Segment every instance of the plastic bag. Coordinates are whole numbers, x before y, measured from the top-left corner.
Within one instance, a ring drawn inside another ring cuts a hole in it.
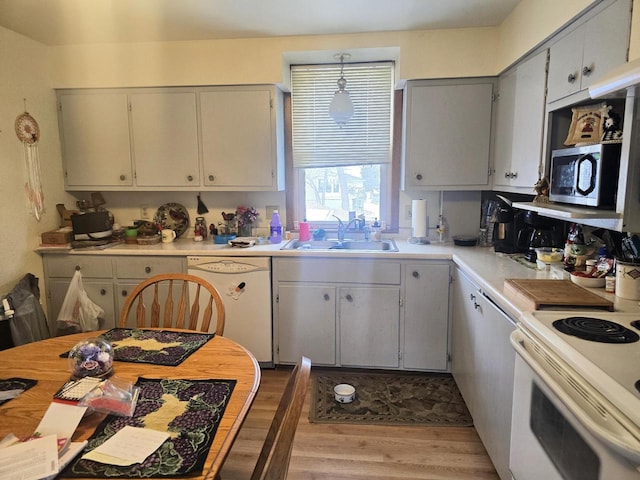
[[[57,331],[64,334],[90,331],[99,329],[100,320],[104,318],[105,313],[103,309],[90,300],[83,286],[82,277],[80,271],[76,270],[69,286],[57,319]]]
[[[85,406],[94,411],[111,414],[119,416],[132,416],[134,412],[139,394],[139,387],[133,385],[125,380],[113,376],[111,379],[103,381],[85,395],[81,399],[77,406]]]

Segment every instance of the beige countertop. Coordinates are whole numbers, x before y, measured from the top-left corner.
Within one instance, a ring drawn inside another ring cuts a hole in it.
[[[513,302],[503,293],[504,280],[510,278],[569,278],[567,273],[559,269],[553,269],[545,271],[526,267],[509,256],[495,253],[492,247],[456,247],[452,243],[421,245],[412,244],[404,240],[395,239],[399,252],[355,252],[351,250],[333,250],[329,253],[321,251],[280,250],[286,244],[261,244],[248,248],[240,248],[214,244],[211,240],[197,243],[191,237],[170,243],[161,243],[154,245],[142,245],[120,244],[102,250],[82,249],[74,250],[44,247],[37,250],[40,254],[99,255],[132,255],[203,256],[201,255],[245,257],[258,256],[281,257],[319,257],[340,258],[340,256],[352,258],[382,258],[404,260],[451,260],[475,282],[489,298],[513,318],[517,319],[525,308]],[[640,312],[640,302],[622,299],[610,293],[606,293],[603,288],[590,290],[612,301],[616,311],[627,312]]]

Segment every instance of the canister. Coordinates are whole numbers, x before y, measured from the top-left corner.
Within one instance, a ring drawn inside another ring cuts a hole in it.
[[[616,274],[615,295],[630,300],[640,300],[640,264],[616,261]]]

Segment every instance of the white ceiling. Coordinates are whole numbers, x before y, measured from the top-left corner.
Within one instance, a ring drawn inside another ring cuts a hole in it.
[[[173,41],[282,36],[337,34],[429,29],[498,26],[521,0],[0,0],[0,25],[48,45],[112,42]]]

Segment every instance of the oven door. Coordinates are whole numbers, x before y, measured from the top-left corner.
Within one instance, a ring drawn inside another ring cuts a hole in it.
[[[592,432],[583,425],[592,423],[578,407],[574,413],[560,398],[567,400],[567,395],[537,362],[524,346],[525,335],[517,329],[512,335],[511,339],[517,354],[514,377],[514,390],[511,441],[510,468],[514,480],[628,480],[638,480],[640,474],[634,463],[617,452],[599,438],[599,434]],[[617,443],[628,444],[627,457],[634,457],[632,451],[638,448],[638,441],[621,426],[615,425],[613,436],[619,437]],[[575,407],[574,402],[569,399],[568,403]],[[613,423],[609,417],[608,423]]]

